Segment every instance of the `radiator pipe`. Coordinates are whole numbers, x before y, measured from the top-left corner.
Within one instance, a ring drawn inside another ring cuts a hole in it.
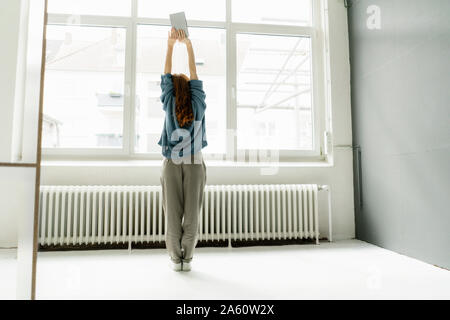
[[[327,191],[328,193],[328,223],[329,231],[328,238],[329,242],[332,242],[332,215],[331,196],[331,187],[328,185],[318,185],[318,190],[321,191]]]

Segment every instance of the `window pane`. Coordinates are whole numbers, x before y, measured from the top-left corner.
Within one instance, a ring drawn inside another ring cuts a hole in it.
[[[50,25],[47,29],[47,55],[45,79],[43,138],[43,147],[122,147],[123,108],[124,96],[123,94],[125,53],[125,30],[121,28],[66,26],[58,26]]]
[[[164,70],[165,56],[167,44],[167,34],[170,27],[140,25],[138,29],[137,40],[136,123],[136,153],[147,153],[152,152],[161,153],[161,147],[157,144],[162,132],[164,121],[164,113],[160,99],[161,91],[160,85],[161,75]],[[226,58],[225,44],[226,40],[225,31],[221,29],[197,28],[190,28],[190,37],[194,47],[198,76],[203,82],[203,87],[206,94],[206,132],[208,145],[202,152],[209,153],[225,153],[226,118],[226,82],[225,77],[226,71],[225,66]],[[189,76],[187,53],[184,45],[177,43],[174,47],[172,73],[184,73]]]
[[[73,14],[99,15],[112,16],[130,16],[131,12],[131,4],[130,0],[48,0],[48,13]]]
[[[313,146],[311,78],[311,38],[302,37],[257,35],[237,34],[237,126],[238,132],[237,143],[238,149],[269,149],[292,150],[311,150]]]
[[[225,21],[225,0],[175,0],[165,1],[164,4],[157,4],[153,1],[145,0],[139,0],[138,5],[138,15],[142,17],[161,18],[169,18],[169,14],[184,11],[189,24],[189,19],[197,20],[220,21]]]
[[[311,0],[279,0],[275,1],[271,0],[233,0],[232,5],[232,18],[234,22],[256,23],[267,24],[297,25],[302,26],[307,26],[311,25],[312,10],[311,5]]]

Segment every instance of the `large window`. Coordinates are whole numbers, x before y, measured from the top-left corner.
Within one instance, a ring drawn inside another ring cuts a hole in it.
[[[311,150],[313,146],[312,139],[311,60],[311,41],[308,37],[237,34],[237,49],[239,53],[237,59],[237,140],[239,149],[269,149],[292,150]]]
[[[121,28],[82,26],[68,26],[50,25],[47,30],[47,46],[44,105],[44,133],[43,146],[56,148],[60,147],[67,148],[75,147],[80,148],[87,148],[122,147],[124,92],[125,44],[125,30]]]
[[[47,58],[45,82],[43,142],[44,154],[91,157],[100,154],[123,158],[161,158],[158,142],[163,126],[164,116],[160,99],[160,82],[163,71],[169,26],[168,14],[185,10],[195,51],[199,77],[204,83],[207,105],[206,118],[208,146],[203,150],[206,155],[232,160],[238,152],[248,150],[275,150],[286,159],[320,155],[320,144],[324,121],[321,117],[325,99],[322,88],[323,52],[319,10],[321,1],[303,0],[281,0],[276,2],[267,0],[174,0],[155,5],[155,1],[141,0],[49,0],[49,13],[47,37]],[[173,58],[173,73],[189,73],[185,46],[176,44]]]

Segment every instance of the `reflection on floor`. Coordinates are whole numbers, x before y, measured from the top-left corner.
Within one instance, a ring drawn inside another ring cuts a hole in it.
[[[0,249],[0,300],[5,300],[16,299],[17,269],[17,249]]]
[[[190,272],[173,272],[168,265],[168,257],[165,249],[134,250],[130,254],[127,250],[70,252],[39,252],[38,269],[37,297],[41,299],[95,299],[258,299],[315,299],[322,298],[339,299],[358,298],[365,299],[426,298],[450,298],[450,272],[442,269],[357,240],[349,240],[332,243],[325,242],[318,245],[295,245],[272,247],[220,248],[197,248]]]

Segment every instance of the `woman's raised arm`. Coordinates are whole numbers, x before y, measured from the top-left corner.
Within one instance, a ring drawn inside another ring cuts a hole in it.
[[[171,73],[172,69],[172,62],[173,48],[177,39],[177,33],[174,27],[169,31],[168,37],[167,48],[165,65],[164,72],[165,74],[170,73]]]
[[[198,80],[198,79],[195,62],[195,58],[192,44],[189,38],[186,37],[184,32],[183,30],[179,30],[177,31],[178,35],[178,40],[186,44],[186,47],[188,52],[188,56],[190,75],[190,80]]]

